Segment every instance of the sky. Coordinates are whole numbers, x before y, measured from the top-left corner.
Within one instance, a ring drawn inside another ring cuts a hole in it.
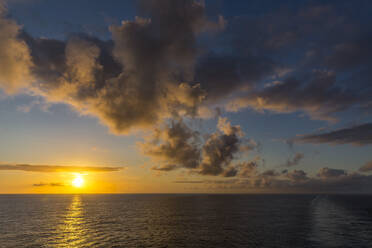
[[[123,1],[75,0],[2,0],[0,12],[0,193],[346,193],[372,193],[372,73],[371,1],[305,1],[275,0],[238,1],[218,0],[214,1],[170,0]],[[81,177],[84,185],[73,184]]]

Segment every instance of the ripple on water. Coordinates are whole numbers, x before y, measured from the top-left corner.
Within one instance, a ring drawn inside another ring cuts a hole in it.
[[[341,247],[368,247],[372,242],[372,218],[368,211],[372,206],[371,196],[323,196],[301,195],[30,195],[0,195],[0,247]]]

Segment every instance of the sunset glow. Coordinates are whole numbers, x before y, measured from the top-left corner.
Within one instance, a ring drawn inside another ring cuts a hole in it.
[[[237,247],[372,247],[372,1],[360,0],[107,0],[0,0],[0,248],[47,247],[193,247],[214,248]]]
[[[108,1],[68,1],[30,0],[26,1],[0,0],[0,193],[64,194],[71,193],[291,193],[327,192],[370,193],[372,188],[372,158],[370,153],[372,142],[371,30],[369,18],[370,1],[358,2],[355,9],[350,1],[267,0],[237,1],[163,0]]]

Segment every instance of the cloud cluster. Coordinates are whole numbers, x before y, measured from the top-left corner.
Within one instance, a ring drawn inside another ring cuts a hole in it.
[[[106,41],[84,34],[72,34],[65,40],[33,37],[13,20],[9,19],[4,8],[0,6],[0,87],[10,94],[25,92],[43,97],[48,103],[66,103],[79,113],[95,116],[115,134],[126,134],[136,129],[148,128],[155,131],[140,146],[144,154],[149,156],[158,164],[152,168],[158,171],[170,171],[180,168],[187,169],[200,175],[215,175],[238,178],[228,182],[239,182],[256,187],[288,187],[292,185],[305,188],[353,184],[360,179],[362,184],[367,182],[368,176],[327,168],[322,169],[314,179],[301,170],[279,172],[274,170],[258,171],[258,161],[236,161],[245,152],[259,148],[259,144],[245,138],[239,125],[231,125],[226,118],[219,118],[216,132],[206,135],[196,132],[183,121],[189,117],[211,116],[208,108],[222,106],[228,111],[238,111],[247,108],[260,112],[290,113],[297,112],[304,113],[315,119],[336,121],[335,114],[353,108],[367,112],[372,109],[371,62],[372,48],[370,26],[352,22],[348,13],[338,13],[332,4],[324,6],[310,6],[292,11],[280,11],[253,18],[237,17],[227,21],[220,15],[214,22],[207,16],[204,2],[191,0],[144,0],[139,3],[141,16],[110,27],[112,39]],[[319,134],[311,134],[296,138],[292,142],[368,145],[372,143],[372,123]],[[13,170],[46,172],[117,171],[112,167],[79,167],[27,165],[0,165],[0,170]],[[298,152],[286,162],[285,167],[296,166],[305,156]],[[369,171],[370,165],[361,168],[362,173]]]
[[[78,173],[89,172],[111,172],[118,171],[123,169],[123,167],[93,167],[73,166],[69,166],[47,165],[40,165],[20,164],[0,164],[0,171],[16,171],[37,172],[49,173],[56,172],[74,172]]]
[[[297,8],[293,11],[286,9],[255,18],[236,18],[229,31],[234,43],[233,49],[248,54],[259,54],[261,58],[275,58],[276,65],[274,69],[279,73],[268,73],[263,82],[245,93],[239,93],[235,99],[230,100],[226,106],[227,111],[238,111],[245,108],[249,108],[260,112],[268,111],[278,113],[291,113],[295,112],[304,113],[314,119],[337,121],[335,114],[353,108],[358,110],[371,112],[372,88],[370,83],[372,76],[370,72],[371,64],[370,56],[372,52],[370,26],[365,21],[355,17],[355,13],[343,11],[342,7],[344,3],[338,2],[326,5],[318,4],[305,4],[303,8]],[[360,6],[370,7],[368,3],[360,3]],[[284,58],[278,61],[277,57]]]
[[[82,34],[72,35],[65,41],[43,38],[34,38],[13,21],[6,18],[6,14],[1,11],[0,20],[0,43],[1,71],[0,86],[9,92],[22,88],[44,97],[51,102],[59,102],[68,104],[81,113],[96,116],[115,133],[127,133],[134,129],[154,126],[164,118],[182,115],[195,116],[198,112],[197,107],[207,94],[194,79],[194,65],[199,52],[196,41],[196,36],[202,32],[217,31],[224,21],[220,18],[217,22],[209,21],[204,13],[204,5],[196,1],[168,1],[141,1],[142,10],[146,18],[137,17],[132,21],[124,21],[118,26],[111,26],[112,41],[104,41]]]
[[[239,126],[233,126],[228,122],[226,118],[219,118],[218,124],[217,126],[219,130],[208,137],[202,149],[203,158],[200,167],[200,173],[204,175],[218,175],[224,172],[225,167],[229,170],[229,166],[236,155],[239,152],[241,143],[240,137],[243,137],[243,134]]]
[[[247,107],[261,112],[266,110],[279,113],[304,112],[314,119],[335,121],[333,114],[357,106],[369,111],[372,105],[370,79],[372,79],[370,69],[371,36],[363,30],[368,28],[353,29],[358,23],[349,22],[347,14],[342,19],[333,5],[311,5],[292,11],[280,11],[255,18],[237,17],[228,22],[220,15],[214,22],[207,16],[205,3],[193,0],[179,1],[166,0],[160,1],[140,1],[140,17],[110,27],[112,40],[105,41],[83,34],[70,35],[66,41],[32,37],[19,25],[7,18],[5,8],[0,11],[0,66],[0,86],[9,93],[21,88],[44,97],[48,102],[60,102],[68,104],[81,113],[95,116],[115,133],[124,134],[138,128],[151,128],[167,118],[190,116],[200,116],[212,104],[226,104],[227,111],[236,111]],[[346,40],[344,27],[349,27],[352,36]],[[204,35],[200,41],[200,34],[213,34],[213,40]],[[290,63],[283,54],[296,59]],[[319,41],[313,37],[325,37]]]
[[[141,144],[142,151],[147,155],[152,157],[155,160],[165,164],[160,167],[153,167],[154,170],[169,171],[181,167],[190,169],[194,169],[198,167],[201,159],[201,153],[199,147],[199,133],[191,130],[186,124],[181,121],[172,121],[169,126],[154,130],[154,132],[147,142]]]
[[[225,118],[220,117],[217,126],[218,130],[211,134],[203,137],[201,134],[190,129],[182,120],[176,121],[172,121],[167,125],[160,129],[155,129],[151,136],[146,139],[140,146],[144,154],[152,157],[153,161],[162,165],[152,167],[152,169],[160,171],[170,171],[179,168],[189,169],[202,175],[222,175],[226,177],[232,177],[236,175],[239,168],[247,171],[245,163],[234,165],[233,160],[243,153],[257,148],[257,144],[243,138],[244,134],[241,130],[240,126],[234,126]]]
[[[247,178],[253,176],[251,175],[255,175],[259,172],[257,170],[259,165],[257,161],[252,161],[248,162],[243,162],[237,165],[237,168],[239,168],[239,176],[241,177],[245,177]]]
[[[370,81],[372,77],[370,71],[371,37],[368,26],[352,21],[346,12],[343,17],[332,4],[324,5],[311,4],[293,11],[279,11],[255,18],[237,17],[228,22],[220,15],[214,22],[207,17],[205,3],[193,0],[179,1],[166,0],[162,1],[140,1],[140,17],[110,27],[113,40],[105,41],[83,34],[71,35],[66,41],[32,37],[20,26],[6,16],[6,11],[3,7],[0,12],[0,66],[0,86],[10,93],[22,88],[45,97],[49,102],[60,102],[68,104],[81,113],[96,116],[115,133],[127,133],[134,129],[151,127],[166,118],[184,116],[196,116],[201,114],[200,105],[226,104],[225,110],[236,111],[245,108],[250,108],[261,112],[266,110],[279,113],[304,112],[312,118],[332,121],[336,120],[334,114],[356,106],[369,111],[372,105]],[[213,33],[213,40],[203,35],[201,42],[200,34]],[[345,35],[345,26],[350,32],[350,36]],[[313,37],[324,37],[320,41]],[[203,43],[206,39],[209,49]]]

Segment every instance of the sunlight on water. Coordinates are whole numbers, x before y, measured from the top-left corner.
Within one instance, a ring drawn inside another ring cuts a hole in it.
[[[59,237],[57,237],[58,243],[58,247],[77,247],[84,243],[86,235],[85,225],[84,212],[82,200],[80,195],[74,195],[72,199],[71,203],[67,211],[64,221],[58,228]]]

